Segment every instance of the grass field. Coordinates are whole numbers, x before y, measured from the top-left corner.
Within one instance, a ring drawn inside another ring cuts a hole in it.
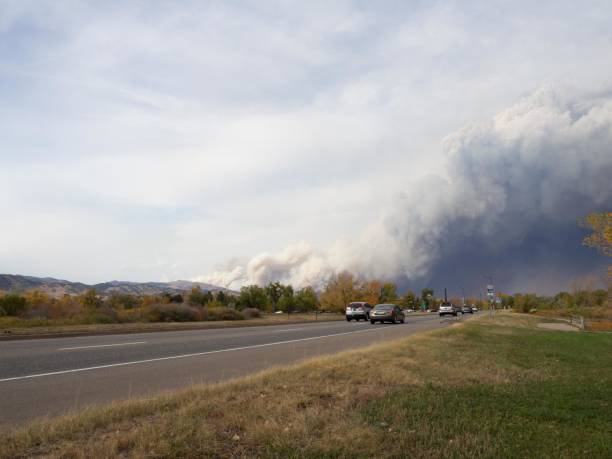
[[[0,457],[25,457],[43,455],[54,457],[274,457],[278,458],[367,457],[551,457],[612,457],[612,334],[545,331],[535,328],[538,318],[500,313],[495,319],[480,318],[449,328],[349,353],[344,353],[218,385],[196,388],[166,396],[117,404],[42,423],[4,434],[0,440]]]
[[[0,317],[0,340],[4,338],[74,335],[145,332],[150,331],[179,330],[206,329],[234,327],[245,327],[265,325],[300,323],[319,321],[344,320],[344,315],[340,314],[325,313],[316,315],[312,313],[297,313],[293,314],[266,314],[259,318],[243,320],[221,321],[175,322],[142,322],[111,324],[66,324],[61,321],[45,320],[26,320],[10,317]]]

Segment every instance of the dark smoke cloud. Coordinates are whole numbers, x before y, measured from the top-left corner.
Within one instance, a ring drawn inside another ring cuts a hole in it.
[[[549,88],[527,97],[486,123],[467,127],[448,137],[444,143],[448,158],[446,178],[440,178],[432,187],[422,183],[417,194],[409,190],[403,193],[393,215],[385,221],[388,232],[395,235],[407,256],[403,269],[407,279],[420,279],[421,283],[453,286],[462,285],[473,290],[484,282],[483,275],[493,274],[503,288],[510,290],[552,291],[564,287],[574,277],[594,272],[604,263],[593,251],[581,246],[582,230],[577,227],[577,219],[590,212],[609,208],[612,203],[612,98],[608,95],[564,94]]]
[[[301,242],[277,254],[260,254],[245,265],[205,279],[209,281],[222,281],[225,276],[241,283],[264,283],[274,280],[303,284],[321,284],[334,272],[349,270],[360,275],[395,279],[403,286],[421,287],[427,285],[439,288],[447,286],[456,292],[461,287],[472,293],[479,291],[485,282],[484,275],[493,275],[499,287],[507,291],[527,290],[549,292],[565,287],[572,278],[599,271],[605,260],[590,249],[580,246],[584,231],[577,227],[577,219],[590,212],[610,209],[612,202],[612,97],[610,93],[587,94],[574,91],[545,88],[523,99],[486,122],[466,127],[447,137],[443,143],[447,159],[444,174],[425,177],[397,195],[382,221],[366,230],[359,240],[338,243],[326,252],[320,252]]]

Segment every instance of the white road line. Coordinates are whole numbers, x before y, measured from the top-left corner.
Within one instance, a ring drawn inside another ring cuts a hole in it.
[[[228,352],[250,349],[260,348],[278,345],[320,339],[338,336],[384,330],[384,328],[375,327],[371,329],[325,335],[314,337],[282,341],[255,345],[232,348],[210,351],[172,356],[156,358],[127,362],[103,365],[66,370],[22,376],[0,379],[0,383],[5,382],[36,378],[41,377],[58,375],[88,371],[116,367],[147,363],[161,361],[177,359]]]
[[[122,346],[133,345],[142,344],[146,344],[146,342],[144,341],[141,341],[137,342],[133,342],[121,343],[113,344],[95,345],[83,346],[73,347],[59,348],[58,351],[71,350],[89,349],[96,348],[111,347]]]

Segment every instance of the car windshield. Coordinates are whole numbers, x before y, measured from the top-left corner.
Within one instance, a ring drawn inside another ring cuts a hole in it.
[[[363,304],[357,303],[352,303],[351,305],[350,303],[348,307],[353,309],[362,308],[363,306]]]

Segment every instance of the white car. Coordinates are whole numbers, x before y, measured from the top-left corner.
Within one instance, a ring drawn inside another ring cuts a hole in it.
[[[440,305],[438,312],[439,312],[439,316],[441,317],[445,315],[450,315],[457,316],[457,309],[450,303],[444,303]]]

